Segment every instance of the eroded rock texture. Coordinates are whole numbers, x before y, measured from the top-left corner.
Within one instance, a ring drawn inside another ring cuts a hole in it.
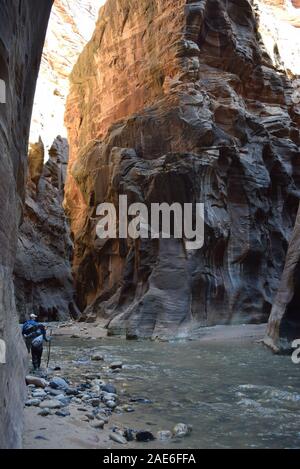
[[[68,225],[62,205],[68,158],[68,144],[66,140],[58,136],[50,149],[48,161],[44,164],[44,146],[41,140],[37,143],[30,146],[29,157],[29,175],[26,192],[23,221],[19,231],[17,257],[14,272],[17,310],[21,320],[27,319],[32,312],[38,315],[40,321],[52,321],[76,317],[78,313],[74,298],[74,289],[71,268],[72,246]]]
[[[108,0],[102,11],[92,40],[86,47],[72,73],[66,120],[69,132],[71,153],[66,193],[66,204],[75,241],[74,267],[79,303],[89,318],[106,317],[111,333],[126,332],[128,337],[182,334],[195,324],[205,326],[223,323],[253,323],[267,320],[281,273],[297,210],[299,194],[299,108],[292,99],[293,90],[286,75],[276,69],[266,50],[258,33],[257,16],[247,0],[210,0],[196,1],[174,0]],[[113,201],[117,207],[119,194],[127,194],[129,202],[201,202],[205,202],[205,246],[199,251],[187,251],[184,240],[109,240],[104,243],[96,237],[96,206],[105,201]]]
[[[284,269],[274,301],[268,324],[266,336],[263,342],[275,352],[279,352],[283,350],[291,348],[291,342],[295,339],[299,339],[300,333],[300,319],[299,315],[300,293],[300,216],[300,208],[299,208],[293,232],[288,249]]]
[[[23,401],[25,390],[25,349],[19,329],[14,296],[13,271],[16,253],[18,226],[20,222],[22,205],[21,201],[24,196],[29,125],[35,87],[48,19],[52,3],[50,0],[29,0],[25,1],[9,0],[0,0],[0,78],[6,82],[6,104],[0,104],[0,246],[0,339],[4,339],[7,347],[6,364],[0,364],[0,448],[21,447],[21,437],[23,406]]]

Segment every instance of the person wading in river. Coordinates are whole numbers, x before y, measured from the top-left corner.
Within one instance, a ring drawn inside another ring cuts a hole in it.
[[[51,339],[46,337],[46,330],[45,326],[37,321],[37,316],[34,314],[30,314],[30,320],[25,322],[22,328],[22,332],[29,354],[31,350],[33,368],[36,370],[40,369],[42,356],[43,352],[43,342],[46,341],[47,343]]]

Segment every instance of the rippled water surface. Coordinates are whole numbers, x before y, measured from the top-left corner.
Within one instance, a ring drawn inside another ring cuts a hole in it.
[[[143,404],[134,403],[135,412],[118,416],[120,423],[139,429],[148,429],[155,433],[159,430],[172,429],[175,424],[181,422],[193,424],[193,432],[188,438],[168,443],[150,443],[146,447],[183,448],[300,448],[300,365],[293,364],[290,357],[282,356],[275,356],[258,344],[243,344],[239,342],[205,344],[194,341],[168,343],[123,341],[116,339],[90,340],[62,338],[54,338],[52,350],[52,360],[68,370],[68,376],[78,377],[80,373],[99,370],[103,365],[96,362],[90,362],[89,357],[93,351],[99,351],[105,355],[108,362],[120,360],[126,365],[120,373],[111,375],[111,380],[120,390],[124,389],[133,397],[149,399],[153,403]],[[108,371],[103,379],[109,381]]]

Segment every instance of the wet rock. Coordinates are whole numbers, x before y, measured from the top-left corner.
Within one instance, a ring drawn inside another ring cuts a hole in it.
[[[133,441],[135,437],[135,433],[134,430],[127,428],[124,431],[124,436],[128,442],[129,442]]]
[[[64,406],[63,405],[59,400],[54,399],[52,400],[46,400],[40,403],[39,407],[41,408],[54,409],[59,409]]]
[[[115,409],[117,405],[115,401],[110,400],[106,402],[106,406],[111,409]]]
[[[102,391],[112,394],[117,394],[117,390],[116,387],[111,384],[107,384],[101,387]]]
[[[45,390],[48,395],[56,397],[57,396],[61,395],[61,393],[62,391],[57,389],[53,389],[49,387],[45,388]]]
[[[36,406],[40,406],[41,400],[39,399],[30,399],[26,401],[25,406],[27,407]]]
[[[49,382],[42,378],[41,378],[34,376],[29,375],[27,376],[26,377],[26,384],[29,385],[33,385],[36,387],[43,388],[43,389],[49,386]]]
[[[56,412],[55,411],[55,415],[60,416],[58,417],[63,417],[63,418],[71,415],[70,412],[71,411],[65,410],[60,410]]]
[[[60,395],[55,398],[64,406],[68,406],[70,404],[71,400],[71,399],[63,395]]]
[[[112,370],[122,369],[123,366],[122,362],[114,362],[109,365]]]
[[[136,434],[136,440],[139,442],[149,442],[155,440],[155,438],[153,434],[149,431],[138,431]]]
[[[109,418],[103,413],[100,413],[96,415],[95,418],[100,421],[103,421],[105,424],[109,422]]]
[[[69,384],[62,378],[58,377],[55,377],[51,379],[50,383],[50,387],[54,389],[65,390],[66,390],[69,388]]]
[[[127,444],[127,440],[123,436],[118,433],[112,432],[109,436],[110,439],[115,442],[123,445]]]
[[[90,401],[90,402],[93,407],[98,407],[100,405],[101,401],[100,399],[96,398],[95,398]]]
[[[157,434],[157,439],[162,440],[160,441],[165,441],[171,439],[172,437],[173,436],[171,431],[159,431]]]
[[[47,393],[43,390],[39,390],[32,392],[32,397],[35,398],[43,398],[47,396]]]
[[[146,404],[150,404],[154,402],[150,400],[145,398],[132,398],[131,397],[130,402],[137,403]]]
[[[103,429],[105,424],[106,423],[102,420],[100,420],[96,422],[91,425],[93,428],[98,429]]]
[[[65,390],[66,395],[71,396],[78,396],[79,392],[76,388],[69,388]]]
[[[46,417],[50,415],[50,410],[47,408],[40,410],[38,413],[39,416]]]
[[[71,337],[73,339],[80,339],[80,335],[76,334],[72,334]]]
[[[192,427],[191,425],[187,425],[183,423],[180,423],[176,425],[173,430],[173,435],[176,437],[181,438],[185,437],[191,433],[192,431]]]
[[[95,353],[97,354],[92,355],[91,360],[94,361],[104,361],[104,357],[103,354],[99,353]]]

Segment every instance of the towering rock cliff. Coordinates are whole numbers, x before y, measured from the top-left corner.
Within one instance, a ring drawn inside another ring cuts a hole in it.
[[[59,135],[66,138],[67,134],[64,124],[65,101],[69,90],[69,84],[68,77],[80,53],[91,37],[94,30],[99,9],[105,0],[55,0],[50,17],[40,71],[38,79],[33,111],[30,135],[30,142],[35,144],[41,136],[47,153],[50,148],[54,139]]]
[[[0,246],[0,339],[6,342],[6,364],[0,364],[0,448],[21,447],[22,412],[25,382],[25,350],[19,329],[14,296],[13,273],[17,243],[18,227],[21,219],[22,205],[25,189],[25,178],[27,162],[27,146],[30,119],[36,82],[48,19],[52,3],[52,0],[29,0],[22,2],[15,0],[0,0],[0,77],[6,83],[6,103],[0,105],[0,153],[1,157],[0,174]]]
[[[62,206],[69,151],[67,140],[58,136],[50,149],[49,158],[44,165],[44,146],[41,140],[38,144],[31,145],[29,153],[29,171],[23,217],[23,221],[19,230],[17,256],[14,270],[17,311],[22,322],[33,312],[38,315],[39,320],[49,321],[77,317],[79,313],[74,298],[75,293],[71,269],[71,262],[73,247],[65,214]]]
[[[257,17],[251,3],[245,0],[186,0],[108,0],[102,10],[92,39],[81,55],[71,75],[71,88],[66,115],[71,151],[66,194],[66,203],[75,242],[74,269],[80,306],[86,308],[86,315],[107,317],[111,333],[126,332],[129,337],[174,334],[184,331],[195,323],[205,326],[219,323],[258,322],[267,320],[283,267],[285,254],[295,220],[299,195],[299,108],[292,99],[294,91],[285,73],[276,69],[258,32]],[[129,202],[205,202],[205,246],[199,251],[188,251],[181,240],[98,240],[95,231],[97,205],[105,201],[117,203],[119,194],[127,194]]]

